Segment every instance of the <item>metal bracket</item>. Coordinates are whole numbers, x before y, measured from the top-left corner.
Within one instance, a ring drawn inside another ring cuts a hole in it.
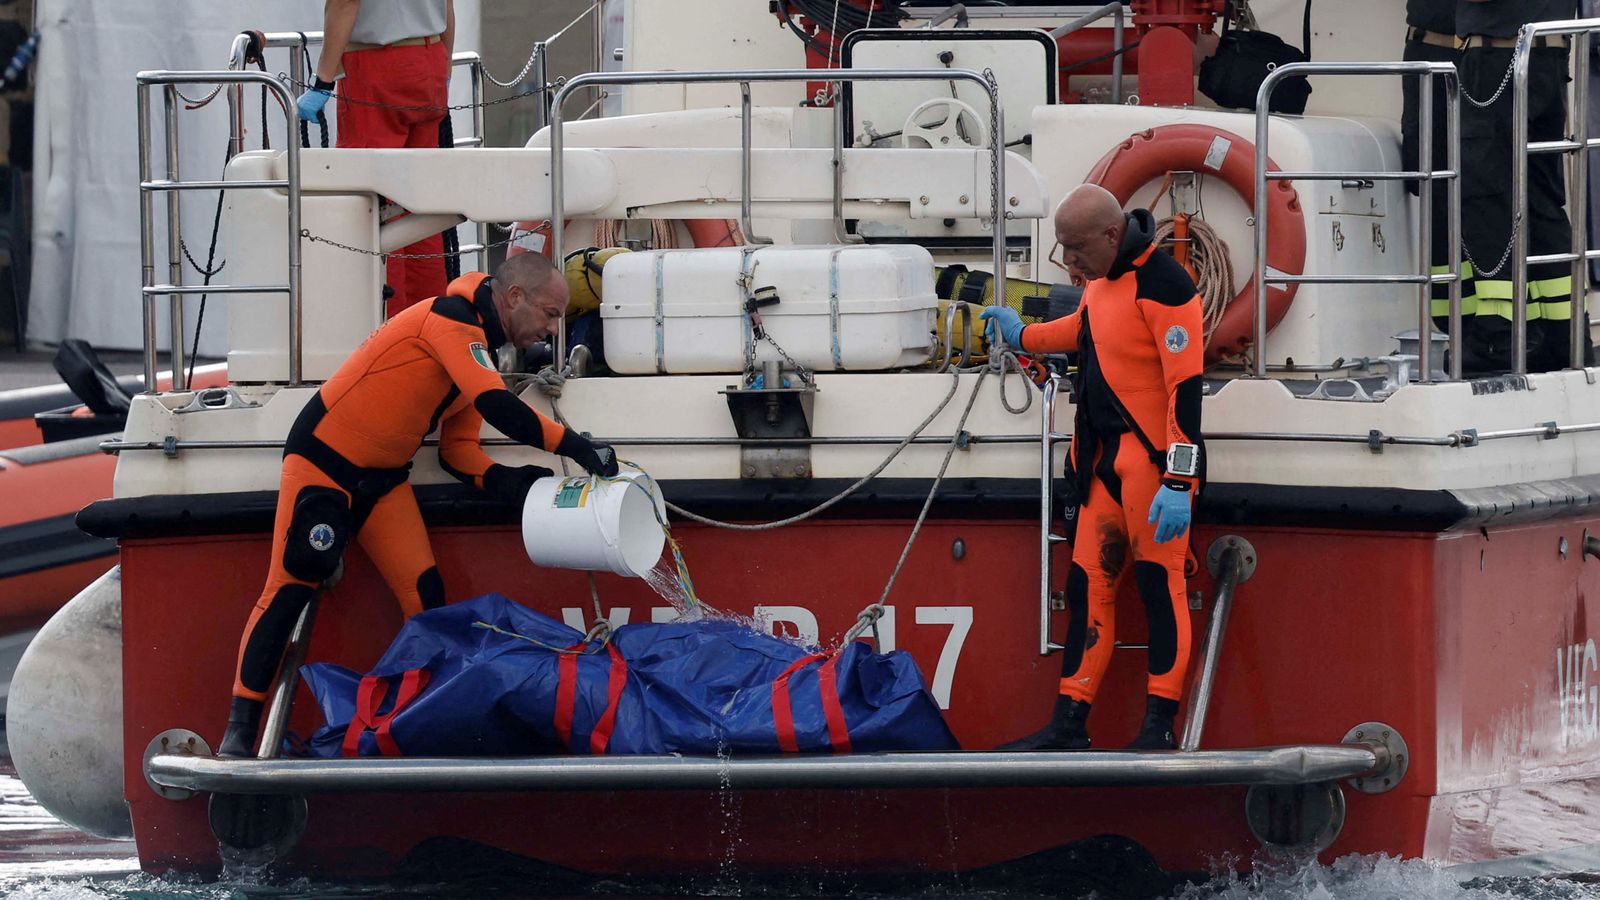
[[[153,738],[144,751],[142,768],[146,783],[157,795],[167,800],[180,801],[195,797],[195,791],[161,785],[150,778],[149,765],[152,758],[158,754],[176,754],[208,757],[212,755],[212,747],[198,734],[187,729],[173,728],[162,732]]]
[[[1477,428],[1463,428],[1455,434],[1459,441],[1458,446],[1464,448],[1476,447],[1479,443],[1479,436]]]
[[[759,388],[729,387],[724,392],[737,434],[742,439],[782,438],[789,439],[813,437],[812,420],[816,387],[796,375],[793,379],[799,386],[784,388],[781,373],[770,373],[776,376]],[[746,479],[807,478],[812,477],[811,448],[810,443],[797,442],[771,445],[741,444],[741,477]]]
[[[1246,539],[1237,535],[1225,535],[1212,542],[1206,553],[1206,568],[1213,578],[1220,577],[1223,551],[1232,548],[1238,551],[1236,556],[1239,567],[1238,583],[1242,584],[1250,580],[1256,570],[1257,554],[1252,544]]]
[[[1369,794],[1381,794],[1389,791],[1398,785],[1408,770],[1410,759],[1408,745],[1397,730],[1382,722],[1368,721],[1353,728],[1342,738],[1342,743],[1365,743],[1379,751],[1380,766],[1369,773],[1348,780],[1348,784],[1358,791]]]
[[[1544,421],[1536,424],[1545,429],[1545,433],[1541,436],[1543,440],[1553,440],[1559,437],[1561,432],[1558,423],[1554,421]]]
[[[1368,435],[1367,444],[1368,448],[1372,453],[1379,454],[1383,453],[1383,443],[1384,435],[1382,431],[1377,429],[1370,429]]]
[[[173,459],[177,458],[179,454],[178,445],[178,441],[175,435],[168,435],[163,438],[162,445],[162,452],[165,457]]]
[[[197,390],[189,403],[182,407],[173,410],[174,415],[203,411],[257,407],[261,404],[244,400],[232,388],[222,387],[213,387]]]

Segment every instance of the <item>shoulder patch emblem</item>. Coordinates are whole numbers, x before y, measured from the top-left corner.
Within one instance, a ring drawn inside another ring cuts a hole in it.
[[[1164,343],[1167,350],[1173,353],[1180,353],[1189,345],[1189,334],[1183,326],[1174,325],[1167,330],[1164,337]]]
[[[470,352],[474,360],[483,367],[491,371],[498,371],[493,359],[489,353],[485,344],[480,342],[473,342],[469,348]],[[1170,346],[1171,337],[1169,332],[1168,341]]]

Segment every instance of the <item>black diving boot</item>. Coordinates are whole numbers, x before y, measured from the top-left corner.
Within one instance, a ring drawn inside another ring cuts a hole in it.
[[[1090,740],[1086,728],[1086,721],[1091,709],[1091,704],[1058,694],[1050,722],[1042,729],[1022,739],[1001,745],[997,749],[1001,751],[1066,750],[1086,750],[1090,748]]]
[[[1147,695],[1147,710],[1138,735],[1126,748],[1130,750],[1170,750],[1178,748],[1173,731],[1173,722],[1179,708],[1179,702],[1154,695]]]
[[[219,757],[249,758],[254,756],[254,747],[263,706],[261,701],[245,698],[233,697],[228,722],[221,742],[215,754]]]

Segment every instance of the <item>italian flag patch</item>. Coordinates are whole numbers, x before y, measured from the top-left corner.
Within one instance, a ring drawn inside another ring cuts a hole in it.
[[[483,367],[492,371],[497,371],[497,368],[485,344],[478,342],[473,342],[469,348],[470,352],[474,360]]]

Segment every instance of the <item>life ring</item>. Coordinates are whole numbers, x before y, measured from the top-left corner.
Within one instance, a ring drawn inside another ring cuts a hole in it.
[[[1256,150],[1251,142],[1231,132],[1199,124],[1174,124],[1134,133],[1098,161],[1084,181],[1103,186],[1125,205],[1142,186],[1174,170],[1217,174],[1254,210]],[[1288,181],[1269,181],[1269,221],[1272,229],[1267,242],[1266,270],[1295,276],[1303,273],[1306,255],[1306,234],[1303,214],[1296,190]],[[1205,356],[1208,362],[1247,350],[1254,338],[1253,275],[1227,306],[1217,326],[1207,341]],[[1284,317],[1297,291],[1298,284],[1269,285],[1266,294],[1268,331]],[[1281,170],[1269,159],[1268,171]]]

